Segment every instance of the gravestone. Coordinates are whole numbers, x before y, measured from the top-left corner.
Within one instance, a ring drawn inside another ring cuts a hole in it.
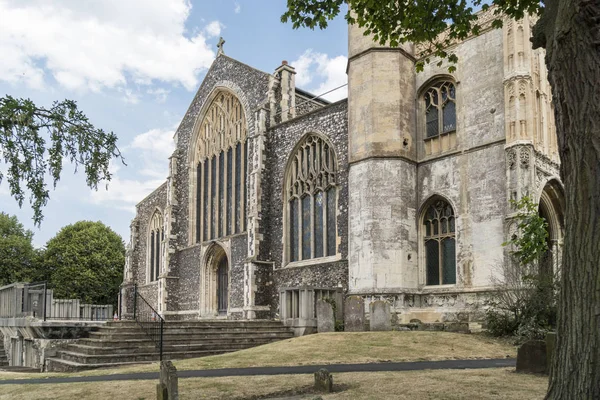
[[[314,387],[317,392],[330,393],[333,391],[333,376],[329,373],[327,369],[323,368],[314,373],[315,383]]]
[[[539,340],[530,340],[522,345],[518,350],[516,368],[516,372],[521,373],[526,373],[545,374],[548,372],[547,363],[546,342]]]
[[[324,300],[317,300],[316,306],[317,320],[317,330],[319,333],[328,332],[335,332],[335,319],[332,305],[328,302]]]
[[[351,296],[346,299],[345,304],[344,327],[344,331],[349,332],[360,332],[365,330],[364,322],[365,318],[364,301],[360,296]]]
[[[172,363],[171,361],[162,361],[160,364],[160,368],[159,383],[157,386],[157,400],[179,400],[178,393],[178,379],[176,367]]]
[[[391,331],[391,321],[390,304],[385,301],[378,300],[370,303],[370,331]]]

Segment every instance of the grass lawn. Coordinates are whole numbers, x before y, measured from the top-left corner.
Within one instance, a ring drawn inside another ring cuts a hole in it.
[[[463,334],[442,332],[396,331],[390,332],[324,333],[295,338],[223,355],[184,360],[174,362],[178,370],[228,368],[233,367],[273,366],[308,365],[346,363],[367,363],[391,361],[414,361],[516,357],[516,347],[481,334]],[[6,373],[0,372],[0,379],[40,378],[44,377],[105,375],[119,373],[157,371],[159,366],[155,363],[118,368],[87,371],[72,374],[58,373],[30,374]]]
[[[397,372],[359,373],[346,373],[334,374],[334,393],[322,396],[323,400],[346,399],[443,399],[447,400],[470,399],[525,399],[530,400],[543,399],[547,385],[547,377],[517,374],[511,369],[484,369],[480,370],[444,370]],[[315,398],[310,389],[313,379],[311,375],[282,375],[270,376],[214,378],[197,378],[183,379],[179,381],[180,399],[251,399],[280,397],[305,394],[307,399]],[[117,382],[0,386],[0,400],[42,400],[59,399],[63,400],[96,399],[118,399],[149,400],[155,398],[155,381],[121,381]]]

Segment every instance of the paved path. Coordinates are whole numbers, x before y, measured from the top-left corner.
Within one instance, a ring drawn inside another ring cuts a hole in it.
[[[205,370],[184,370],[178,371],[178,378],[218,377],[237,376],[268,375],[295,374],[311,374],[321,368],[325,368],[331,373],[354,372],[377,372],[400,371],[409,371],[439,369],[468,369],[491,368],[513,367],[517,364],[515,359],[506,358],[506,359],[456,360],[435,361],[352,364],[313,365],[301,366],[275,367],[232,368]],[[144,373],[134,373],[78,377],[23,379],[0,380],[0,385],[15,384],[46,384],[92,382],[134,380],[153,380],[158,379],[158,372],[146,372]]]

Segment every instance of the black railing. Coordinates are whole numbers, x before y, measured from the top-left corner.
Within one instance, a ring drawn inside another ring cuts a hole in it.
[[[138,292],[136,284],[134,287],[134,292],[133,315],[135,320],[155,344],[159,352],[160,361],[162,361],[163,355],[163,340],[164,320],[158,313]]]

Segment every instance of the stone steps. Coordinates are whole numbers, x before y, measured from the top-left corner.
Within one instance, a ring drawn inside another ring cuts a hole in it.
[[[4,367],[9,365],[8,360],[5,349],[4,348],[4,343],[3,338],[4,337],[0,336],[0,367]]]
[[[166,322],[163,328],[163,359],[179,359],[200,357],[231,352],[277,341],[292,338],[294,333],[277,321],[235,321],[219,320],[217,321],[186,321]],[[159,361],[159,353],[155,344],[136,322],[126,321],[111,321],[94,332],[90,332],[88,338],[83,338],[74,343],[69,344],[62,350],[58,351],[56,357],[48,358],[46,367],[47,371],[76,371]]]
[[[125,343],[115,342],[115,346],[106,347],[92,346],[77,343],[77,344],[68,344],[66,350],[72,352],[89,355],[111,355],[145,353],[156,352],[156,345],[152,342],[146,342],[135,345]],[[226,341],[219,342],[217,341],[210,341],[194,343],[163,343],[163,352],[177,352],[183,350],[187,350],[192,351],[210,349],[219,346],[226,347],[232,349],[239,350],[272,342],[272,339],[258,339],[248,338],[244,340]]]
[[[294,335],[285,331],[278,330],[262,331],[243,331],[235,332],[215,330],[213,331],[206,331],[198,333],[193,331],[189,332],[172,332],[166,329],[163,333],[163,341],[187,341],[199,339],[207,340],[208,339],[224,339],[243,338],[249,336],[259,338],[286,338]],[[120,333],[121,332],[110,333],[98,331],[89,333],[89,339],[94,339],[118,341],[126,340],[141,339],[148,338],[142,330],[138,332]]]

